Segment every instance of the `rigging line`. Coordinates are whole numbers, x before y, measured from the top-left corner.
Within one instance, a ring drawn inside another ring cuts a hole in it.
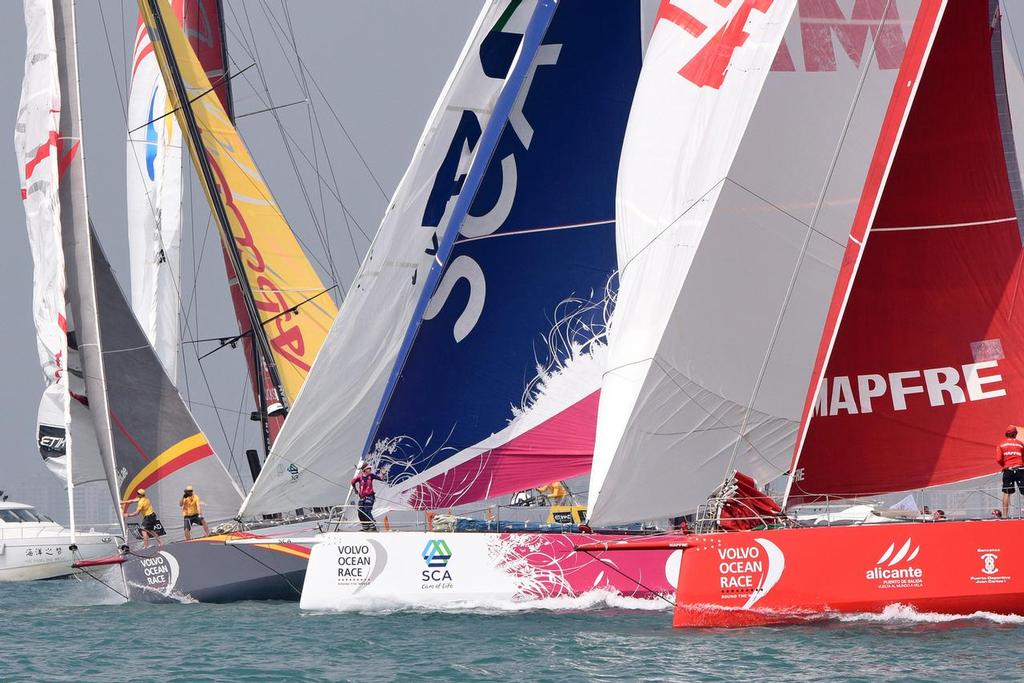
[[[307,117],[309,124],[311,143],[314,155],[314,161],[318,163],[315,169],[316,175],[320,178],[318,147],[316,143],[316,131],[314,131],[314,119],[316,123],[316,127],[319,131],[319,122],[315,109],[309,101],[309,90],[304,71],[300,68],[299,72],[304,95],[307,101]],[[323,183],[318,183],[318,189],[324,232],[323,240],[328,262],[331,269],[332,280],[337,283],[339,279],[330,246],[330,234],[326,212]],[[286,4],[282,0],[281,4],[288,27],[292,45],[297,62],[299,59],[299,52],[291,16]],[[326,159],[330,156],[325,154]],[[320,131],[322,140],[322,131]]]
[[[299,180],[299,187],[306,205],[315,231],[322,247],[324,247],[323,231],[326,227],[321,225],[312,202],[306,189],[305,184],[301,179],[301,175],[294,157],[293,151],[287,143],[287,137],[284,133],[284,125],[277,113],[272,112],[293,168],[293,172]],[[261,68],[259,73],[264,90],[269,101],[273,104],[273,97],[266,79],[265,74]],[[284,47],[275,32],[274,37],[291,70],[291,65]],[[321,263],[321,267],[333,276],[333,268]],[[260,5],[265,15],[268,15],[268,10],[264,0]],[[317,163],[314,168],[319,176]],[[318,158],[314,147],[314,159]],[[327,256],[325,248],[325,257]]]
[[[254,61],[253,63],[236,72],[229,75],[222,76],[216,83],[212,83],[210,88],[189,99],[187,103],[192,104],[212,92],[225,83],[242,74],[256,65]],[[148,122],[128,131],[129,136],[134,133],[177,112],[181,107],[172,108],[172,109]]]
[[[878,37],[885,25],[892,0],[887,0],[877,27],[862,62],[862,71],[853,95],[847,115],[844,121],[807,230],[770,338],[749,400],[745,410],[741,426],[741,437],[745,433],[750,414],[756,401],[776,343],[806,255],[809,247],[811,237],[815,231],[813,227],[817,222],[833,177],[869,72],[871,63],[876,57],[877,43]],[[733,469],[741,441],[736,440],[726,471]],[[798,426],[798,441],[800,427]],[[797,452],[794,457],[800,457]]]
[[[230,464],[234,469],[240,485],[245,484],[235,456],[237,450],[239,434],[242,423],[242,409],[247,397],[246,389],[249,385],[250,378],[249,377],[248,367],[243,366],[242,379],[242,383],[239,393],[239,400],[234,431],[230,445]],[[245,492],[244,485],[243,492]]]
[[[504,237],[520,236],[522,235],[583,228],[611,225],[615,223],[614,219],[609,220],[597,221],[589,222],[520,230],[511,230],[474,237],[469,237],[456,240],[458,244],[463,244],[480,240]]]
[[[308,104],[308,99],[303,99],[285,104],[265,108],[242,114],[236,114],[234,118],[236,120],[255,115],[265,113],[290,107],[296,105],[306,103]]]
[[[124,120],[127,125],[127,105],[122,91],[120,79],[118,75],[109,35],[107,29],[107,24],[103,10],[101,0],[96,0],[96,4],[99,10],[106,44],[111,66],[113,79],[115,83]],[[123,21],[122,23],[122,32],[123,30]]]
[[[126,601],[130,599],[128,595],[122,593],[117,589],[90,572],[86,567],[79,567],[78,570],[104,586],[119,596],[125,599]]]
[[[234,544],[229,544],[225,543],[226,546],[234,548],[256,562],[272,572],[282,578],[295,593],[300,596],[302,592],[300,588],[296,587],[288,577],[276,569],[249,553],[245,551],[243,546]]]
[[[677,606],[676,602],[666,597],[660,592],[643,583],[638,579],[626,573],[615,565],[611,560],[607,560],[595,554],[595,551],[584,549],[580,549],[579,551],[587,554],[597,561],[601,563],[601,566],[611,569],[619,574],[626,579],[647,590],[653,595],[664,601],[674,608]]]
[[[330,155],[327,155],[328,166],[331,172],[333,184],[333,189],[328,185],[325,178],[319,177],[320,182],[324,184],[341,207],[343,217],[352,247],[352,252],[357,268],[360,264],[359,252],[356,247],[352,227],[353,223],[368,243],[373,242],[348,208],[342,198]],[[253,60],[253,55],[249,48],[244,32],[235,33],[229,25],[226,28],[236,40],[242,43],[242,47]],[[289,138],[296,147],[299,153],[312,169],[313,164],[294,138],[286,131]],[[318,130],[322,144],[326,150],[326,140],[322,129],[319,125],[317,110],[315,106],[313,110],[318,122]],[[236,22],[241,23],[234,11],[229,7]],[[347,294],[343,286],[341,292],[343,298]],[[260,94],[256,93],[257,98]]]
[[[370,168],[366,160],[357,146],[323,91],[312,72],[306,67],[305,63],[297,53],[296,58],[300,69],[306,72],[337,123],[370,177],[377,186],[385,200],[389,200],[388,195]],[[278,24],[279,30],[281,27],[275,15],[273,19]]]

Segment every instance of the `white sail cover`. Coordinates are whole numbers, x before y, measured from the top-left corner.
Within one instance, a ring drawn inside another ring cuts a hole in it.
[[[662,5],[633,104],[620,167],[617,213],[620,289],[610,328],[609,365],[602,387],[590,496],[593,522],[603,524],[664,517],[694,510],[733,467],[764,481],[783,473],[791,457],[825,318],[880,128],[888,122],[890,98],[921,7],[935,3],[896,0],[799,3],[795,0],[673,0]]]
[[[358,272],[328,336],[258,478],[242,506],[242,515],[274,512],[303,506],[336,504],[344,498],[351,466],[361,457],[415,311],[463,181],[480,148],[466,144],[451,180],[451,199],[442,215],[427,219],[426,210],[451,143],[467,113],[475,116],[479,130],[485,130],[506,79],[489,76],[480,56],[485,41],[491,40],[497,50],[509,45],[504,36],[523,33],[536,8],[536,0],[492,0],[484,5],[458,60],[432,112],[412,160],[391,201],[376,236]]]
[[[128,105],[127,180],[127,208],[131,280],[131,304],[136,317],[173,383],[177,382],[177,361],[180,336],[179,324],[180,256],[182,184],[181,131],[170,109],[169,99],[145,25],[140,21],[136,30]]]
[[[73,151],[66,148],[58,134],[61,105],[53,9],[51,0],[25,0],[24,7],[27,36],[25,70],[15,132],[15,143],[33,267],[33,318],[36,331],[37,349],[46,384],[38,409],[37,442],[46,466],[62,480],[68,481],[68,464],[71,441],[82,454],[73,468],[73,484],[105,479],[90,416],[84,406],[72,403],[68,383],[74,380],[84,396],[84,387],[68,373],[78,370],[77,353],[70,360],[67,336],[69,321],[65,303],[66,285],[58,188],[62,162]],[[77,428],[71,439],[68,430],[73,423]]]

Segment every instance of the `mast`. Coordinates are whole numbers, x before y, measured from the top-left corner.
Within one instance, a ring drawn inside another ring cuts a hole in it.
[[[169,40],[158,0],[148,0],[149,10],[153,18],[153,27],[157,35],[153,39],[154,49],[162,51],[167,70],[167,74],[181,108],[182,118],[185,124],[183,133],[188,137],[197,169],[205,186],[215,218],[222,233],[225,253],[238,281],[253,340],[257,350],[255,358],[261,360],[279,402],[287,409],[287,399],[265,330],[261,321],[239,250],[232,233],[226,208],[217,187],[190,99],[173,53],[169,48]],[[258,392],[264,403],[259,406],[261,421],[264,425],[265,446],[269,441],[269,431],[267,423],[266,399],[261,385]],[[258,367],[256,372],[257,384],[260,375]]]
[[[62,100],[59,138],[68,157],[64,162],[68,167],[60,184],[61,218],[68,287],[74,321],[80,332],[79,348],[89,403],[112,501],[117,509],[122,534],[127,541],[127,530],[120,506],[113,432],[106,390],[107,382],[103,359],[95,281],[93,274],[93,255],[92,232],[89,219],[84,164],[74,0],[54,0],[55,30]]]

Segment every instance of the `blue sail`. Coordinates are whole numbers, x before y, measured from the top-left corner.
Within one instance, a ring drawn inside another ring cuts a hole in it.
[[[412,331],[405,361],[398,369],[370,443],[391,484],[387,498],[424,508],[473,501],[590,470],[610,289],[616,267],[614,205],[619,154],[642,58],[643,36],[639,2],[603,3],[599,11],[587,0],[561,0],[506,116],[496,110],[488,128],[499,133],[493,153],[475,160],[488,163],[482,177],[474,178],[474,169],[458,171],[467,151],[489,142],[469,111],[464,113],[436,175],[423,215],[422,226],[453,224],[449,254],[439,243],[438,282]],[[492,50],[494,68],[501,69],[500,49]]]

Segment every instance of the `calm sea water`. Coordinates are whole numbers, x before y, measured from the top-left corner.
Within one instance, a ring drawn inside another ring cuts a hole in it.
[[[460,680],[571,681],[666,680],[739,681],[769,678],[786,681],[1024,680],[1024,619],[958,619],[902,612],[851,621],[729,631],[678,631],[671,628],[667,610],[613,608],[584,601],[559,609],[465,611],[455,614],[412,611],[382,613],[304,613],[293,603],[243,603],[231,605],[156,605],[115,603],[112,595],[96,583],[72,580],[0,585],[4,637],[0,652],[0,681],[293,681]]]

